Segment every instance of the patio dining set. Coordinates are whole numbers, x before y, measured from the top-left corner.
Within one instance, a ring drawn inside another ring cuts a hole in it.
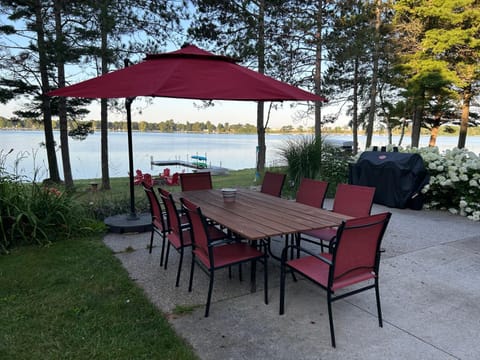
[[[300,275],[326,290],[331,340],[331,346],[336,346],[332,309],[332,302],[371,289],[375,290],[379,326],[382,327],[382,314],[380,301],[378,272],[381,253],[381,242],[391,216],[389,212],[371,215],[371,211],[375,188],[348,184],[339,184],[336,191],[332,210],[323,209],[323,205],[328,186],[327,182],[310,179],[302,179],[294,201],[280,197],[285,180],[285,174],[266,172],[260,191],[245,189],[228,189],[229,195],[219,189],[213,189],[210,172],[180,174],[181,193],[172,193],[161,187],[156,189],[149,183],[144,182],[143,186],[150,204],[152,219],[152,229],[149,248],[151,254],[155,234],[161,236],[160,266],[167,268],[172,246],[178,253],[179,257],[175,286],[179,287],[184,256],[187,251],[191,252],[190,275],[188,285],[189,292],[193,290],[195,269],[199,267],[209,275],[209,281],[205,317],[209,316],[216,270],[227,269],[230,279],[232,272],[237,269],[241,281],[244,264],[250,264],[250,283],[251,293],[256,291],[257,264],[261,264],[263,269],[264,304],[268,304],[268,266],[272,259],[280,264],[280,292],[279,315],[285,314],[286,306],[286,277],[290,275],[295,282]],[[274,254],[270,246],[271,237],[282,237],[284,244],[281,254]]]

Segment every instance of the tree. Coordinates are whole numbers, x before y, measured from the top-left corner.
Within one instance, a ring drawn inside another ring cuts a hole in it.
[[[353,117],[350,124],[352,128],[354,153],[358,148],[358,130],[365,117],[366,112],[362,112],[362,101],[370,98],[370,87],[372,72],[372,59],[370,55],[372,47],[372,33],[376,30],[371,26],[372,8],[368,3],[361,1],[344,1],[338,2],[334,11],[335,16],[331,31],[324,39],[327,48],[329,65],[324,75],[325,93],[336,98],[345,98],[350,105],[348,113]]]
[[[125,60],[131,55],[142,55],[146,52],[155,52],[177,33],[180,25],[180,19],[184,14],[185,7],[183,2],[159,0],[121,0],[117,1],[107,0],[96,1],[92,0],[85,0],[77,10],[77,16],[81,19],[82,27],[78,29],[80,35],[78,40],[82,42],[85,49],[87,58],[101,61],[100,73],[104,74],[110,71],[112,65],[118,67],[122,64],[127,64]],[[100,130],[101,134],[101,151],[102,183],[101,188],[105,190],[110,189],[108,153],[108,104],[107,99],[100,99],[101,110]]]
[[[49,97],[45,94],[50,90],[50,79],[49,74],[51,67],[48,56],[46,26],[47,13],[44,6],[49,6],[40,0],[28,1],[8,1],[0,0],[1,10],[13,23],[2,27],[0,31],[6,36],[16,35],[21,38],[21,45],[10,47],[14,52],[7,61],[13,67],[8,69],[13,73],[12,79],[3,79],[3,85],[13,85],[17,88],[7,95],[3,95],[3,99],[12,99],[20,94],[34,97],[40,104],[40,113],[30,106],[30,110],[23,114],[28,115],[41,116],[44,124],[45,144],[47,154],[50,182],[60,182],[52,123],[52,115]],[[33,52],[37,56],[32,56]]]
[[[400,57],[400,67],[407,80],[405,86],[414,103],[412,138],[412,146],[418,146],[420,132],[420,128],[424,123],[424,116],[431,100],[441,101],[446,104],[436,104],[445,109],[454,98],[453,91],[459,92],[462,102],[462,108],[461,115],[462,123],[458,146],[464,148],[467,129],[470,103],[480,76],[479,67],[479,58],[480,10],[478,2],[474,0],[456,1],[450,0],[438,2],[434,1],[418,1],[414,3],[404,0],[398,0],[394,7],[396,11],[395,20],[399,49],[404,55]]]
[[[189,34],[200,41],[206,41],[208,46],[215,44],[215,52],[223,52],[242,61],[245,65],[256,68],[258,72],[267,74],[285,80],[283,77],[276,76],[276,69],[284,69],[279,60],[285,57],[285,47],[278,44],[284,44],[286,39],[282,39],[282,32],[278,31],[286,18],[284,4],[289,2],[277,0],[224,1],[193,0],[196,10],[192,24],[189,30]],[[263,101],[257,103],[257,126],[258,148],[257,173],[263,173],[265,166],[266,147],[265,142],[265,132],[269,121],[265,122]]]
[[[424,45],[426,50],[436,57],[446,61],[446,67],[454,73],[452,81],[457,89],[461,99],[461,126],[458,144],[458,148],[464,148],[468,127],[471,101],[473,96],[478,90],[478,85],[480,78],[480,4],[477,0],[468,0],[460,2],[450,0],[427,7],[423,16],[429,16],[433,24],[425,34]]]
[[[65,4],[63,0],[54,0],[55,37],[56,62],[58,86],[63,88],[66,84],[65,79],[65,64],[67,61],[67,54],[71,54],[74,52],[66,50],[64,31],[62,23],[62,16],[65,9]],[[67,98],[60,98],[58,101],[58,111],[60,126],[60,134],[61,150],[64,178],[65,186],[68,188],[74,188],[69,152],[68,135],[67,108]]]

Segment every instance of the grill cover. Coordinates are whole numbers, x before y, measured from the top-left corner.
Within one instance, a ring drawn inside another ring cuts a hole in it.
[[[370,151],[363,152],[356,163],[350,164],[349,169],[349,180],[351,184],[371,186],[376,188],[374,199],[375,203],[397,208],[410,208],[418,210],[423,207],[423,196],[420,191],[429,181],[429,175],[424,165],[422,157],[418,154],[411,154],[395,152],[381,152]]]

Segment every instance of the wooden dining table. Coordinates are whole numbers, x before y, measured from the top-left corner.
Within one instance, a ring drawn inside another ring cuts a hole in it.
[[[339,226],[343,220],[351,218],[345,215],[299,203],[295,201],[273,196],[249,189],[237,189],[235,201],[231,202],[224,201],[222,191],[218,189],[207,190],[187,191],[174,194],[177,199],[184,197],[199,206],[206,217],[248,240],[254,241],[281,235],[288,235],[315,229]]]

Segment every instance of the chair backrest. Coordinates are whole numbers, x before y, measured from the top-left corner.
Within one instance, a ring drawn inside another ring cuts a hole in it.
[[[157,197],[153,190],[153,188],[144,182],[142,184],[148,200],[150,207],[152,219],[152,223],[156,222],[155,223],[157,227],[161,227],[160,231],[161,230],[165,230],[166,226],[163,215],[162,209]]]
[[[195,173],[184,173],[180,174],[180,182],[182,191],[201,190],[208,190],[213,188],[212,183],[211,176],[211,172],[197,172]]]
[[[165,180],[167,185],[174,186],[174,185],[178,185],[179,181],[179,176],[181,175],[177,172],[175,172],[171,177],[167,177]]]
[[[296,196],[296,201],[300,203],[304,204],[318,208],[322,208],[327,190],[328,186],[328,182],[313,179],[303,178],[298,189]]]
[[[136,175],[134,177],[134,184],[137,185],[142,183],[143,179],[143,172],[141,170],[137,169],[136,171]]]
[[[159,188],[158,190],[166,211],[167,219],[167,223],[168,229],[172,232],[176,234],[181,234],[182,231],[181,226],[181,221],[173,198],[171,193],[166,190]]]
[[[268,194],[273,196],[280,197],[283,185],[285,181],[286,176],[285,174],[269,172],[267,171],[264,176],[263,182],[261,188],[261,192]]]
[[[209,239],[206,220],[201,211],[200,207],[185,198],[181,198],[182,208],[185,212],[189,220],[190,226],[191,236],[193,248],[198,256],[202,256],[204,261],[208,264],[212,264],[213,260],[213,256],[212,251],[209,246],[210,239]]]
[[[334,200],[333,211],[353,217],[362,217],[370,215],[375,191],[374,187],[346,184],[338,184]]]
[[[143,176],[143,184],[145,184],[149,187],[153,187],[154,183],[154,181],[151,174],[147,173],[146,172]]]
[[[391,215],[388,211],[384,213],[347,220],[338,228],[335,247],[333,248],[332,261],[332,267],[330,268],[329,283],[333,290],[354,284],[371,278],[372,274],[378,275],[378,270],[380,258],[380,245]]]

